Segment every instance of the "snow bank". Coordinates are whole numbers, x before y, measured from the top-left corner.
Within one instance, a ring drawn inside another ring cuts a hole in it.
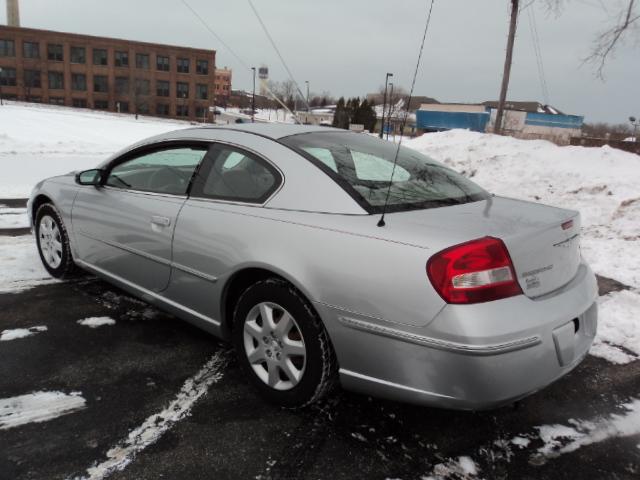
[[[0,334],[0,341],[7,341],[24,338],[28,337],[47,330],[47,326],[33,326],[35,327],[25,328],[11,329],[3,330]]]
[[[473,460],[468,456],[461,456],[454,459],[449,459],[445,462],[441,463],[435,465],[432,471],[429,475],[421,477],[422,480],[445,480],[451,478],[451,479],[468,480],[477,479],[479,468]]]
[[[86,403],[85,399],[81,396],[81,392],[72,392],[69,394],[57,391],[41,391],[15,397],[0,399],[0,430],[7,429],[33,422],[44,422],[75,411],[84,408]]]
[[[9,102],[0,109],[0,163],[3,172],[0,181],[0,198],[27,198],[34,184],[41,179],[79,169],[91,168],[111,154],[132,143],[150,136],[190,126],[187,122],[140,116],[137,121],[133,115],[102,112],[46,105]]]
[[[593,346],[589,352],[593,355],[601,357],[613,363],[622,364],[640,359],[640,293],[632,291],[618,291],[600,298],[599,305],[598,333]]]
[[[27,215],[26,208],[12,208],[4,207],[0,206],[0,229],[5,229],[22,228],[29,227],[29,224]]]
[[[31,236],[7,237],[0,236],[0,263],[2,270],[0,277],[0,293],[21,291],[39,285],[57,282],[58,280],[53,279],[43,267],[36,247],[34,238]]]
[[[92,328],[96,328],[105,325],[115,325],[116,321],[108,317],[91,317],[84,319],[76,321],[78,324]]]
[[[640,182],[640,156],[608,147],[590,148],[569,146],[559,147],[549,142],[540,140],[523,140],[462,130],[426,134],[405,142],[406,146],[413,148],[465,174],[492,193],[581,211],[583,224],[582,250],[584,255],[596,272],[635,287],[640,287]]]

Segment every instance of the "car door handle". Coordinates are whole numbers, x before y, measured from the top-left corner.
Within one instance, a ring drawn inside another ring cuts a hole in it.
[[[164,226],[162,227],[167,227],[171,225],[171,219],[167,217],[155,215],[151,217],[151,223],[155,225]]]

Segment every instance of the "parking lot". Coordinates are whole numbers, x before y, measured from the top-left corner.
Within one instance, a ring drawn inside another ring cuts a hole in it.
[[[458,412],[417,407],[339,391],[319,405],[299,411],[288,411],[263,403],[245,383],[229,346],[177,319],[148,306],[94,277],[84,276],[72,281],[40,284],[0,294],[0,332],[30,329],[28,336],[0,342],[0,398],[12,400],[32,393],[59,392],[58,413],[32,420],[6,414],[0,399],[0,479],[114,478],[119,479],[196,478],[333,478],[469,479],[484,478],[589,478],[636,479],[640,474],[640,361],[617,365],[591,355],[567,377],[515,405],[488,412]],[[620,283],[599,277],[601,294],[624,288]]]

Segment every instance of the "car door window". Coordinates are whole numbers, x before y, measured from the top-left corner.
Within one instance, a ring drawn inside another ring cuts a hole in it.
[[[254,154],[232,147],[218,144],[213,147],[207,161],[194,184],[191,196],[254,203],[263,203],[277,188],[281,182],[281,176],[274,167]]]
[[[186,194],[191,179],[196,168],[207,152],[206,147],[202,146],[169,148],[143,153],[113,167],[107,176],[106,185],[117,188],[178,195]]]

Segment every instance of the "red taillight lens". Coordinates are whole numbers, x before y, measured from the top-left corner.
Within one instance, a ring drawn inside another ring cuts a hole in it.
[[[517,280],[511,259],[504,243],[499,239],[491,237],[485,237],[448,248],[432,256],[427,263],[427,274],[434,287],[439,294],[447,303],[460,304],[467,304],[491,301],[521,294],[522,292]]]

